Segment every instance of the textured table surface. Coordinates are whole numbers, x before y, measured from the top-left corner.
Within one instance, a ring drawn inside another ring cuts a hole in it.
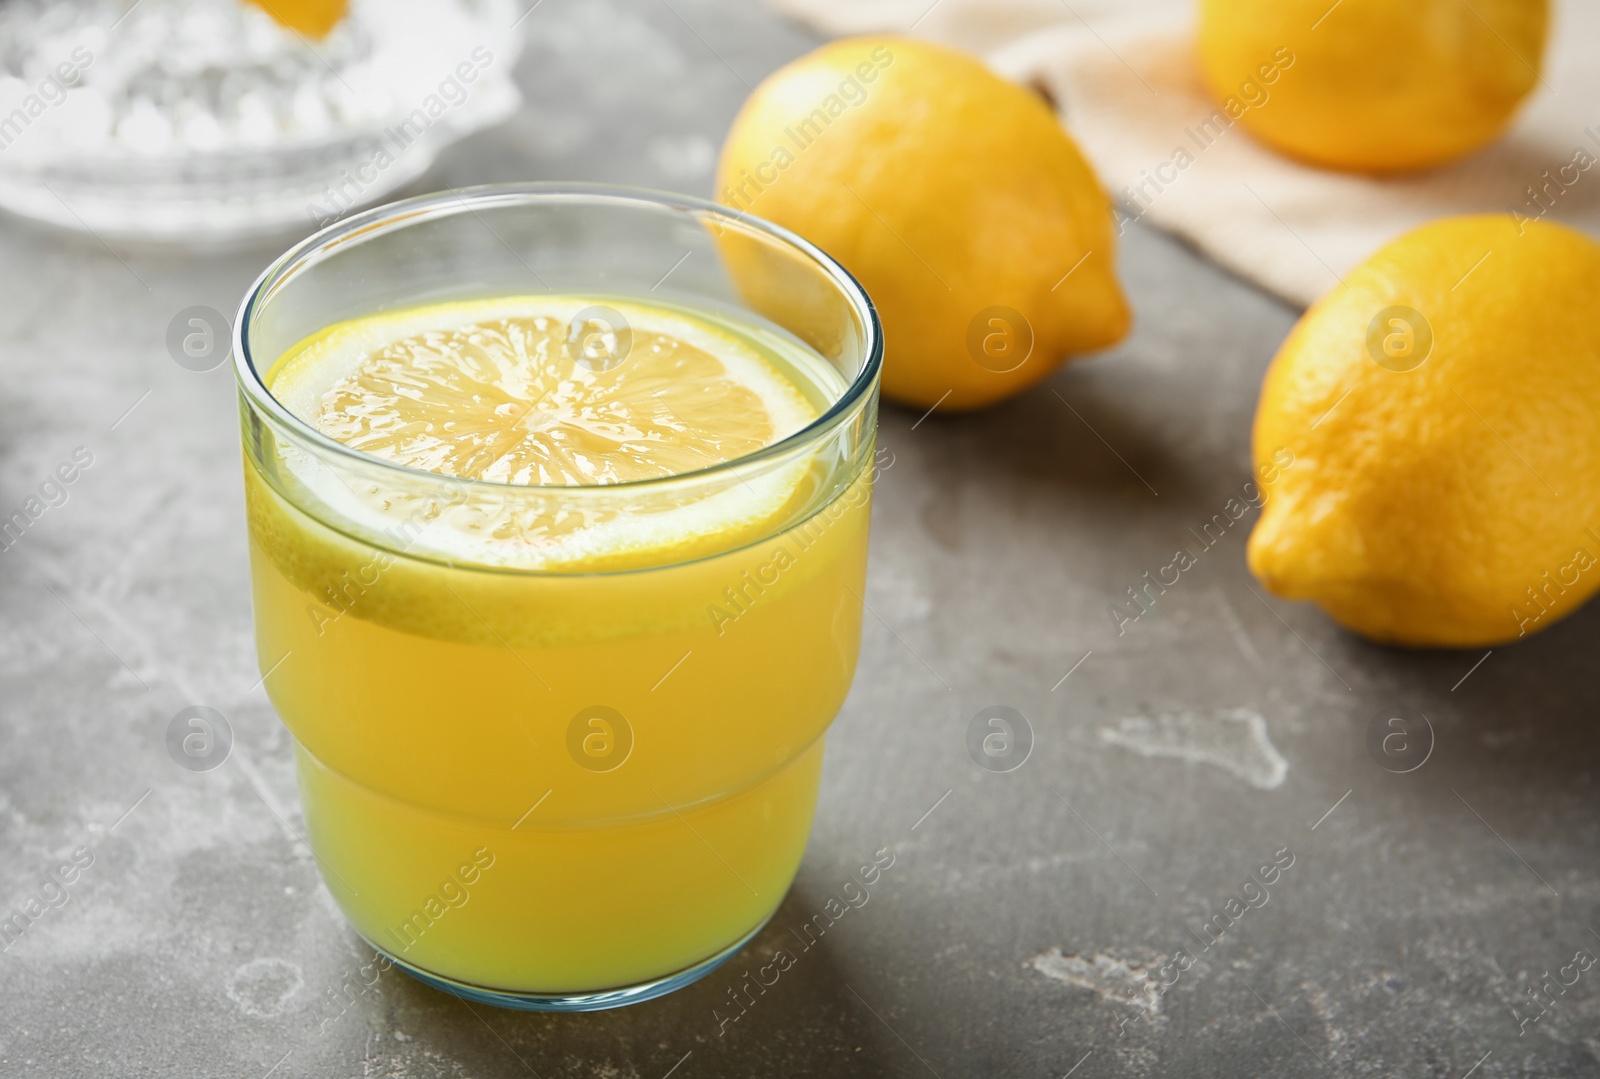
[[[1600,972],[1571,965],[1576,952],[1600,955],[1600,831],[1596,786],[1598,606],[1521,645],[1480,653],[1402,653],[1338,632],[1317,610],[1264,597],[1243,565],[1251,509],[1202,546],[1203,526],[1242,498],[1256,386],[1293,313],[1150,231],[1129,230],[1119,264],[1139,320],[1129,340],[989,413],[960,419],[885,410],[881,439],[892,458],[877,492],[862,667],[830,738],[820,811],[799,880],[771,926],[730,967],[669,998],[609,1014],[551,1017],[471,1008],[391,971],[363,986],[369,953],[339,918],[302,843],[288,741],[261,691],[253,662],[232,373],[182,369],[164,345],[169,320],[195,304],[228,311],[281,242],[223,254],[180,253],[64,235],[5,219],[0,230],[0,507],[8,517],[80,446],[93,462],[0,559],[0,908],[59,895],[51,874],[76,849],[89,864],[0,957],[0,1076],[761,1076],[776,1075],[1013,1076],[1575,1076],[1600,1074]],[[531,44],[517,71],[529,101],[517,119],[456,151],[415,189],[509,179],[601,179],[708,193],[715,148],[749,84],[814,42],[743,2],[545,0],[525,21]],[[173,713],[198,703],[222,710],[237,737],[231,758],[208,773],[180,770],[164,746]],[[1012,772],[984,770],[967,751],[968,719],[992,704],[1018,708],[1033,729],[1032,755]],[[887,846],[895,863],[813,948],[800,953],[789,930],[830,906],[863,859]],[[1368,752],[1369,721],[1394,709],[1423,713],[1435,736],[1425,763]],[[1199,557],[1150,612],[1119,627],[1107,609],[1185,545]],[[787,947],[796,961],[736,1010],[729,992]],[[1554,996],[1533,1005],[1526,989],[1548,971]]]

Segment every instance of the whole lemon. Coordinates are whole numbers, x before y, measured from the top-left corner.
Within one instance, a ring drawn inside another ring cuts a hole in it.
[[[1317,165],[1345,170],[1381,172],[1423,168],[1454,160],[1489,143],[1506,127],[1518,105],[1539,80],[1548,17],[1547,0],[1214,0],[1200,0],[1199,52],[1205,78],[1229,115],[1264,142],[1289,155]]]
[[[830,44],[780,69],[757,88],[738,115],[722,152],[717,179],[718,200],[787,227],[824,249],[859,279],[877,306],[886,333],[883,393],[901,403],[952,410],[982,407],[1044,378],[1071,353],[1107,346],[1126,334],[1130,314],[1113,273],[1114,240],[1108,200],[1086,161],[1041,99],[958,52],[907,38],[852,38]]]
[[[268,12],[278,23],[294,32],[306,34],[319,39],[326,36],[347,14],[348,0],[252,0],[255,4]]]
[[[1419,228],[1384,247],[1305,314],[1267,371],[1255,422],[1253,455],[1268,499],[1247,546],[1250,568],[1270,590],[1286,598],[1317,601],[1338,623],[1377,640],[1417,646],[1483,646],[1524,637],[1570,613],[1600,586],[1600,281],[1600,244],[1563,226],[1490,215],[1444,219]]]

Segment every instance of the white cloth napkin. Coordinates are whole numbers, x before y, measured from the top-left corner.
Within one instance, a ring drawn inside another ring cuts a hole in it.
[[[918,0],[767,0],[769,6],[827,33],[905,32],[978,52],[998,73],[1046,92],[1125,217],[1156,225],[1188,240],[1217,262],[1296,304],[1307,305],[1388,240],[1433,218],[1461,213],[1519,211],[1531,217],[1546,216],[1600,237],[1600,165],[1583,171],[1570,167],[1580,148],[1600,162],[1600,67],[1591,56],[1600,41],[1600,5],[1591,0],[1556,0],[1541,85],[1529,96],[1510,131],[1489,148],[1449,167],[1396,179],[1367,178],[1311,168],[1277,155],[1235,124],[1207,144],[1208,135],[1190,136],[1218,107],[1202,83],[1193,49],[1194,3],[1183,0]],[[1548,186],[1559,194],[1539,195],[1550,208],[1542,210],[1528,192]],[[1193,161],[1181,169],[1175,163],[1182,148]]]

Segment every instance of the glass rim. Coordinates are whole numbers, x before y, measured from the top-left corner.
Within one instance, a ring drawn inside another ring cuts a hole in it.
[[[780,225],[700,197],[630,185],[534,181],[485,184],[444,190],[381,204],[319,229],[274,259],[251,285],[237,311],[232,334],[232,350],[236,379],[247,400],[295,438],[361,465],[469,490],[538,492],[583,497],[583,492],[612,493],[643,490],[714,477],[728,471],[782,456],[809,443],[822,441],[844,424],[877,383],[884,355],[882,326],[871,298],[853,275],[819,247]],[[690,471],[607,484],[537,485],[452,476],[395,462],[363,452],[318,431],[282,404],[266,385],[252,355],[249,328],[258,306],[297,271],[356,237],[384,233],[463,212],[475,215],[481,206],[562,202],[652,206],[714,217],[753,228],[807,257],[834,283],[863,322],[866,349],[863,365],[838,399],[813,420],[786,437],[745,454]]]

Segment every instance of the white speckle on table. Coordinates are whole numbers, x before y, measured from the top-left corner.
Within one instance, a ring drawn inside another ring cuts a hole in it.
[[[1279,787],[1288,775],[1288,763],[1270,741],[1265,720],[1260,714],[1246,709],[1227,709],[1204,713],[1190,711],[1162,714],[1154,718],[1139,716],[1122,718],[1115,728],[1102,728],[1100,739],[1148,757],[1168,757],[1216,766],[1242,779],[1258,789],[1269,790]]]
[[[279,1015],[291,999],[305,985],[300,967],[285,960],[274,958],[257,958],[238,967],[229,979],[226,988],[227,994],[246,1016],[265,1019]]]
[[[1136,1008],[1143,1008],[1150,1018],[1160,1017],[1161,993],[1159,983],[1148,973],[1159,964],[1162,957],[1154,953],[1140,957],[1120,956],[1099,952],[1088,956],[1064,953],[1058,948],[1052,948],[1027,960],[1025,965],[1049,978],[1093,992],[1103,1000]]]

